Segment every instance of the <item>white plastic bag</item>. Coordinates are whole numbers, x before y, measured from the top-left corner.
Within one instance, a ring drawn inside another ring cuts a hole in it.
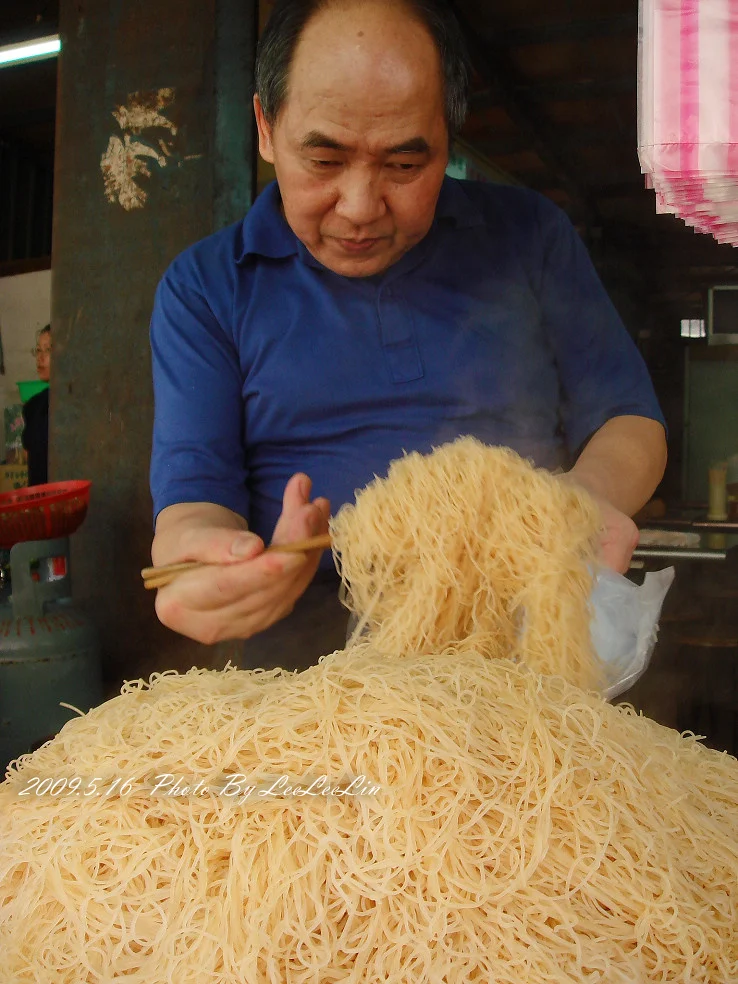
[[[593,613],[591,623],[591,638],[596,651],[606,666],[606,686],[602,696],[610,701],[633,685],[647,669],[656,643],[659,619],[664,599],[675,577],[674,567],[657,572],[646,574],[643,585],[639,587],[625,577],[603,567],[596,576],[591,601]],[[359,618],[352,613],[349,620],[347,632],[347,644],[358,641],[352,637],[359,624]],[[365,626],[361,635],[368,635],[369,627]]]
[[[635,683],[645,671],[650,661],[657,638],[659,617],[665,597],[675,577],[674,567],[657,572],[647,572],[642,586],[638,586],[623,576],[605,568],[599,570],[591,598],[593,613],[591,628],[592,639],[596,651],[605,664],[607,685],[602,695],[609,700],[617,697]]]

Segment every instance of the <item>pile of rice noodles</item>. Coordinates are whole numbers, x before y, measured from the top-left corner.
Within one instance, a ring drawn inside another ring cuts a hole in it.
[[[19,764],[0,789],[0,980],[9,984],[424,984],[724,984],[738,980],[738,761],[622,708],[520,665],[467,651],[390,660],[362,646],[329,657],[301,674],[195,670],[128,684],[120,696],[66,725],[56,738]],[[98,795],[22,795],[36,777],[97,779]],[[153,796],[151,787],[168,774],[202,790]],[[273,784],[285,777],[304,784],[299,795],[278,795]],[[323,776],[331,796],[304,790]],[[246,778],[227,796],[227,775]]]
[[[469,440],[394,464],[386,482],[371,485],[333,525],[354,610],[363,614],[365,637],[302,673],[195,670],[127,684],[119,697],[68,723],[52,741],[11,768],[0,788],[0,983],[5,984],[652,984],[726,984],[738,981],[738,762],[572,684],[591,681],[587,602],[599,515],[590,498],[511,454]]]
[[[440,447],[427,457],[414,452],[392,463],[387,478],[378,478],[358,494],[356,504],[344,506],[332,522],[334,553],[343,581],[345,605],[359,617],[353,638],[370,639],[376,649],[389,655],[438,652],[450,646],[465,646],[493,656],[521,659],[540,672],[562,675],[570,682],[587,689],[603,689],[604,670],[591,645],[589,606],[601,518],[597,503],[584,489],[534,466],[510,449],[486,446],[470,436]]]

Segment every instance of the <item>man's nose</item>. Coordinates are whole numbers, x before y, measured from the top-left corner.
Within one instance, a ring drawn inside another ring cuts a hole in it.
[[[387,211],[379,179],[370,172],[349,168],[342,176],[338,200],[334,209],[339,216],[356,226],[366,226],[380,219]]]

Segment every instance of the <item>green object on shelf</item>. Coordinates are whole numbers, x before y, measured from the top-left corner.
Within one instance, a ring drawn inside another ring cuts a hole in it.
[[[5,455],[6,461],[10,462],[17,460],[16,456],[22,449],[22,437],[24,426],[24,421],[22,409],[22,404],[19,402],[4,409]]]
[[[20,381],[16,384],[19,390],[22,402],[25,403],[34,396],[43,391],[49,387],[49,383],[41,380],[31,380],[29,381]]]

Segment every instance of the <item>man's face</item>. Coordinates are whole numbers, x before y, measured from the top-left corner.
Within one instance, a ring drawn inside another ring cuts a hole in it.
[[[288,95],[273,128],[266,122],[257,96],[255,105],[262,157],[275,165],[286,221],[313,256],[332,271],[348,277],[365,277],[384,272],[429,232],[448,159],[448,141],[439,57],[427,30],[397,5],[366,1],[350,5],[325,8],[309,22],[297,46],[290,73]]]

